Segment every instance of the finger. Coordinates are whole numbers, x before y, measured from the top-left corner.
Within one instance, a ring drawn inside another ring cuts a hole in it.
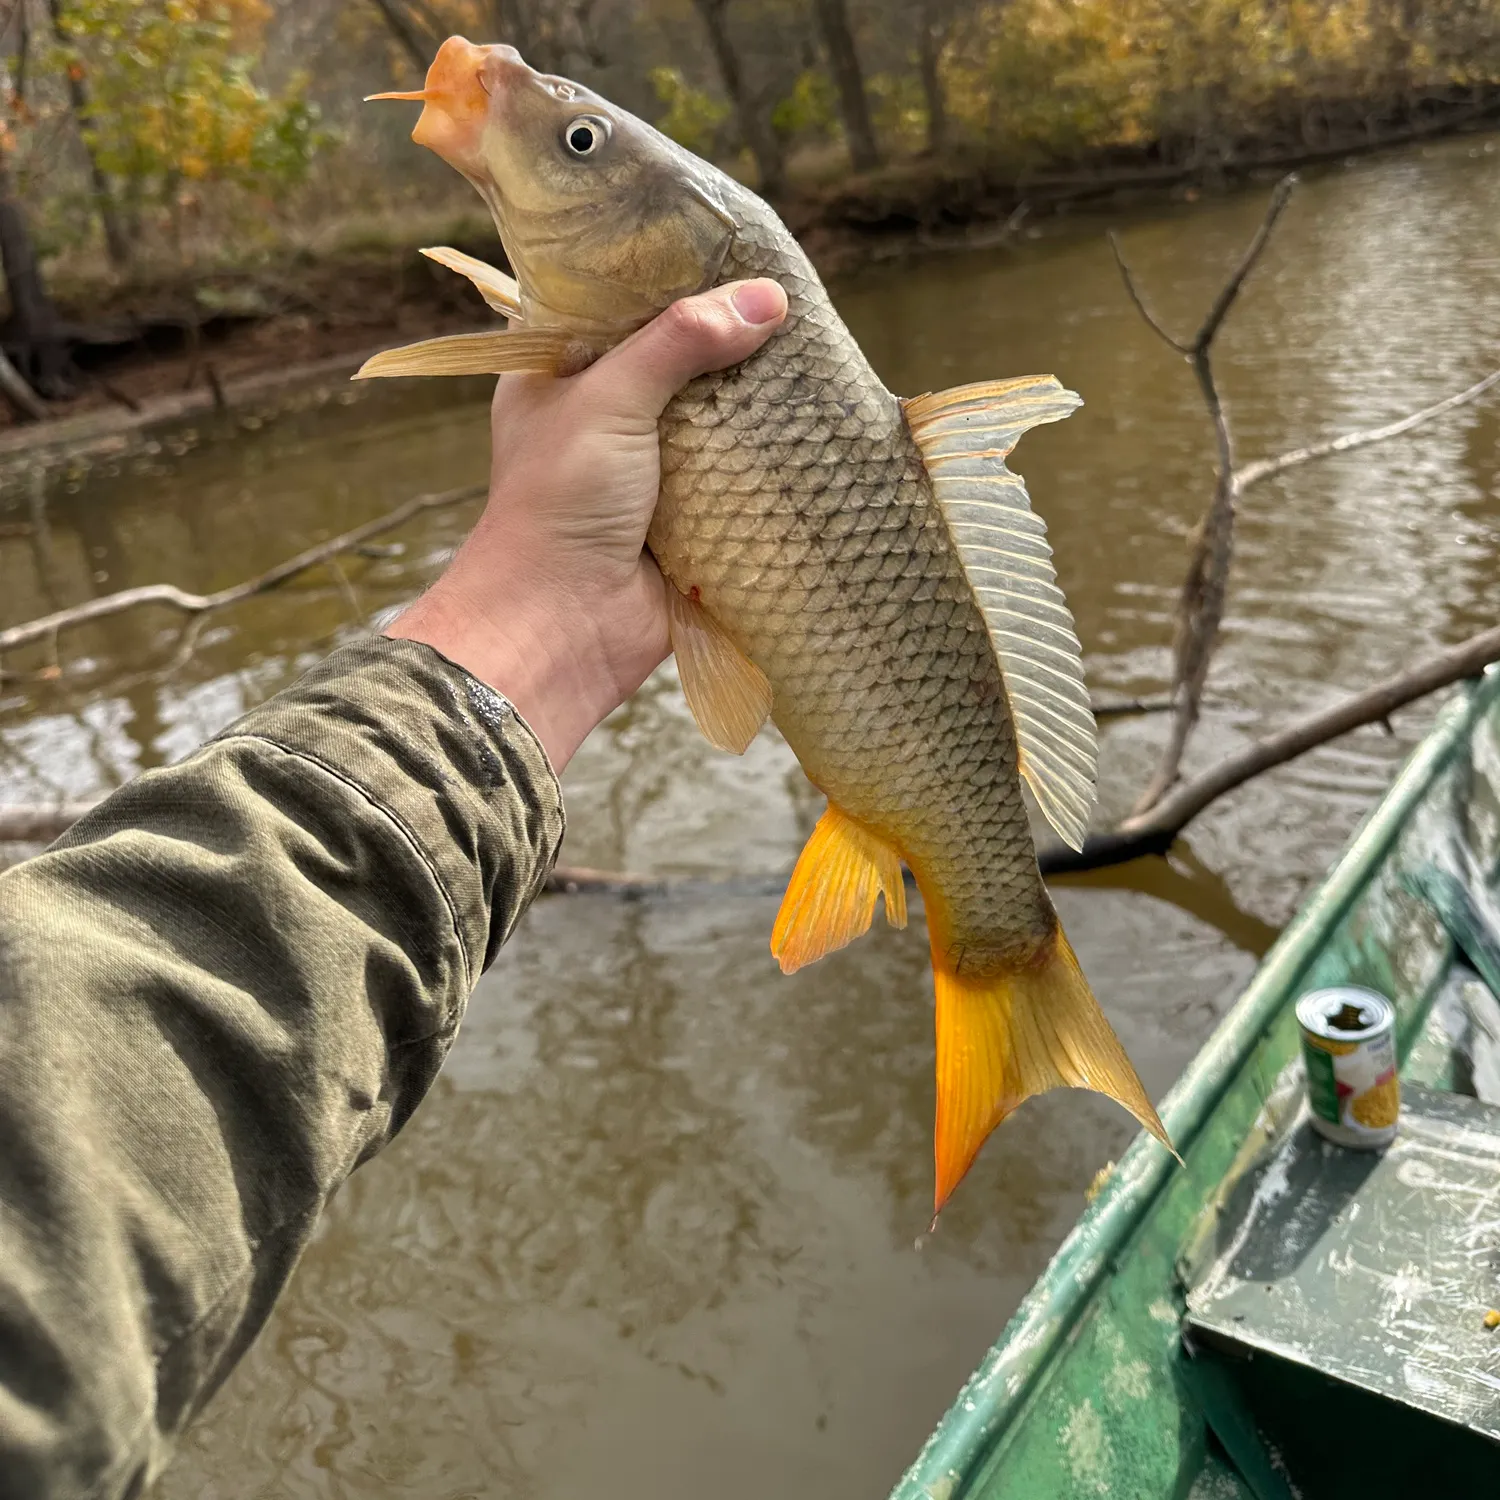
[[[786,318],[787,296],[777,283],[766,278],[724,285],[675,303],[579,377],[590,384],[593,394],[618,416],[654,423],[674,394],[694,376],[737,363],[756,351]]]

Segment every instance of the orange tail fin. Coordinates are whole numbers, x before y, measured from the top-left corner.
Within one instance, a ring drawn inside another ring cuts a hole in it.
[[[1130,1061],[1094,997],[1060,926],[1050,946],[1026,968],[983,976],[955,974],[934,946],[937,1076],[934,1219],[995,1127],[1027,1098],[1057,1087],[1081,1087],[1104,1093],[1122,1105],[1170,1150],[1170,1141]]]

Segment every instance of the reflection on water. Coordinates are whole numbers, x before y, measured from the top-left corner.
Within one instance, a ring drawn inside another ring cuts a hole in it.
[[[884,930],[792,979],[779,976],[766,948],[776,897],[752,890],[697,900],[544,900],[479,987],[447,1073],[400,1140],[342,1192],[268,1332],[189,1438],[159,1492],[167,1497],[471,1496],[877,1494],[896,1476],[1079,1210],[1084,1186],[1131,1135],[1118,1110],[1072,1093],[1030,1103],[989,1148],[931,1239],[920,1238],[930,1197],[931,1045],[924,935]],[[1185,542],[1210,486],[1211,438],[1190,378],[1126,304],[1098,223],[1073,223],[1015,251],[951,257],[840,287],[838,302],[891,387],[908,393],[1001,374],[1054,369],[1088,401],[1068,423],[1028,435],[1018,457],[1051,527],[1096,691],[1140,694],[1161,687]],[[1223,336],[1218,365],[1244,458],[1396,416],[1470,382],[1500,362],[1500,152],[1467,140],[1351,168],[1305,184]],[[1491,401],[1404,441],[1294,472],[1246,497],[1230,615],[1190,769],[1297,713],[1494,620],[1500,514],[1500,405]],[[0,598],[6,623],[135,583],[220,588],[403,500],[481,476],[487,447],[482,387],[424,387],[321,402],[230,441],[211,432],[94,470],[43,496],[14,483],[0,512]],[[1061,884],[1063,919],[1154,1096],[1164,1092],[1424,725],[1415,712],[1245,787],[1202,819],[1177,855]],[[58,675],[46,650],[6,663],[35,676],[0,684],[0,802],[92,795],[193,745],[430,579],[473,514],[466,506],[425,516],[384,548],[209,620],[190,659],[175,661],[182,621],[150,610],[62,638]],[[681,874],[785,870],[819,807],[783,744],[766,734],[738,761],[702,744],[667,668],[586,745],[568,774],[570,863]],[[1126,253],[1166,321],[1189,329],[1260,215],[1260,195],[1147,215],[1123,228]],[[1106,813],[1123,810],[1153,763],[1163,724],[1151,719],[1109,721],[1102,751]]]

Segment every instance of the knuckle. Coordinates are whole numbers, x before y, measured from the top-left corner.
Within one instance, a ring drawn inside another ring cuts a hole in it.
[[[669,321],[668,328],[674,339],[687,343],[697,344],[717,335],[720,320],[715,314],[717,310],[709,307],[701,296],[679,300],[671,305],[664,315]]]

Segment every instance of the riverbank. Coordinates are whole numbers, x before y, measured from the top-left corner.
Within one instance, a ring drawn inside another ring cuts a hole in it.
[[[417,255],[418,246],[439,239],[487,259],[499,258],[487,221],[474,213],[449,222],[445,234],[394,226],[361,242],[289,249],[285,263],[157,275],[134,286],[77,279],[58,296],[77,341],[78,389],[42,422],[20,420],[0,409],[0,456],[93,443],[200,410],[262,398],[277,387],[353,370],[371,351],[404,341],[472,329],[489,319],[466,282]],[[996,247],[1070,213],[1124,211],[1152,203],[1191,202],[1300,167],[1317,167],[1444,136],[1493,131],[1500,122],[1500,91],[1428,100],[1397,113],[1326,109],[1316,132],[1303,124],[1217,147],[1211,156],[1171,141],[1098,152],[1068,164],[1026,169],[961,154],[907,159],[873,172],[795,189],[776,205],[824,277],[851,274],[867,266],[935,253]]]

